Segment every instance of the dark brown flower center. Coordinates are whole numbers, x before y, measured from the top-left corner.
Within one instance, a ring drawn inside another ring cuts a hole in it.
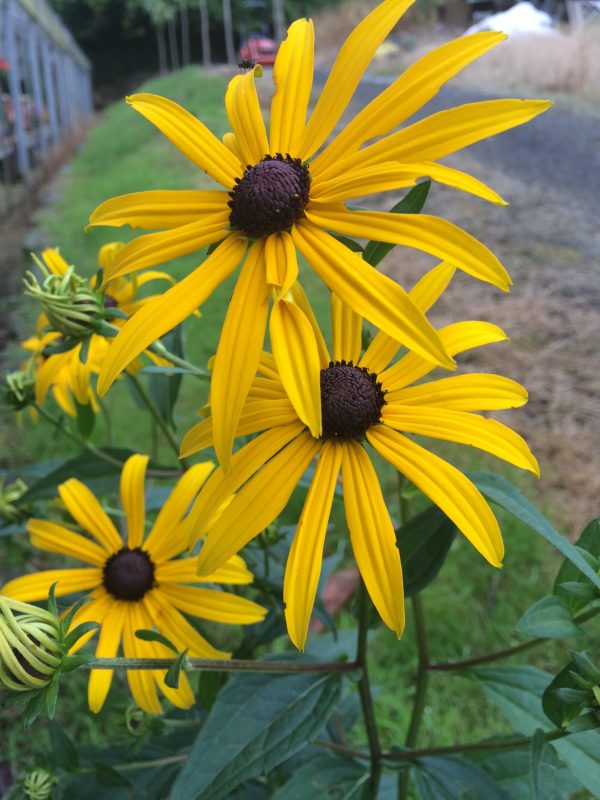
[[[230,227],[240,230],[250,237],[258,238],[278,232],[289,230],[296,221],[302,216],[308,200],[310,180],[308,167],[302,164],[300,159],[294,159],[288,154],[284,156],[278,153],[275,157],[268,155],[254,166],[248,165],[241,179],[236,179],[236,184],[229,194],[231,199],[228,203],[231,209],[230,218]]]
[[[356,367],[350,362],[340,361],[330,363],[328,368],[321,370],[320,377],[323,431],[322,438],[357,439],[364,435],[369,428],[380,421],[382,408],[385,404],[384,391],[376,376],[365,368]]]
[[[118,552],[111,556],[105,563],[103,571],[103,584],[106,590],[115,598],[120,600],[139,601],[154,585],[155,567],[148,554],[140,548],[130,549],[125,547]]]

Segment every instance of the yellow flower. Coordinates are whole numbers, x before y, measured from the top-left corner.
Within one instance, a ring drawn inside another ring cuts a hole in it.
[[[341,49],[310,119],[306,120],[313,79],[314,33],[312,20],[296,20],[279,50],[273,72],[276,91],[271,104],[269,133],[262,118],[253,71],[232,78],[224,100],[232,131],[221,143],[198,119],[169,99],[146,93],[127,98],[129,103],[160,130],[189,160],[224,188],[218,191],[153,191],[130,194],[108,200],[92,213],[89,224],[164,230],[139,237],[120,251],[106,275],[107,280],[220,243],[199,267],[125,325],[103,365],[97,388],[102,395],[126,365],[153,341],[191,315],[247,256],[229,306],[214,365],[212,384],[216,451],[221,463],[228,464],[233,434],[262,349],[271,290],[285,295],[298,274],[297,252],[350,308],[418,354],[448,368],[454,367],[434,330],[399,285],[372,267],[329,232],[421,249],[507,291],[511,279],[488,248],[451,223],[432,216],[349,210],[343,202],[360,196],[407,187],[425,176],[499,204],[504,202],[493,190],[466,174],[436,163],[439,159],[477,141],[530,120],[550,105],[544,101],[496,100],[470,104],[439,113],[393,132],[438,92],[447,80],[505,38],[502,33],[484,32],[453,41],[424,56],[363,109],[328,145],[321,149],[337,125],[370,60],[413,0],[384,0],[357,26]]]
[[[162,644],[136,639],[135,630],[155,628],[182,650],[188,647],[190,656],[209,658],[229,658],[230,654],[214,648],[181,613],[226,624],[251,624],[263,619],[266,611],[254,602],[216,589],[198,588],[199,583],[248,584],[254,579],[241,558],[235,556],[208,577],[197,577],[195,557],[177,558],[189,543],[184,518],[190,503],[213,468],[210,462],[197,464],[183,475],[163,505],[149,533],[145,536],[144,478],[149,457],[135,454],[124,464],[120,487],[121,500],[127,521],[127,537],[124,541],[95,495],[81,482],[73,478],[59,486],[60,497],[78,526],[90,535],[84,536],[52,521],[31,518],[27,527],[33,545],[43,550],[71,556],[92,566],[83,568],[50,570],[27,575],[8,582],[0,593],[17,600],[34,601],[46,598],[50,587],[56,582],[56,597],[79,592],[88,592],[91,600],[75,614],[71,629],[85,621],[95,621],[101,624],[96,653],[98,657],[116,657],[121,642],[125,657],[171,657],[172,653]],[[127,677],[134,700],[148,713],[161,713],[157,687],[177,707],[188,708],[195,701],[189,683],[183,674],[178,690],[164,684],[165,671],[128,670]],[[91,670],[88,697],[91,710],[97,712],[102,708],[112,680],[112,670]],[[92,632],[77,643],[76,650],[92,637]]]
[[[437,504],[490,563],[500,567],[504,549],[497,520],[477,489],[458,469],[417,444],[405,434],[416,434],[474,446],[538,475],[537,463],[523,439],[503,424],[471,412],[516,407],[526,403],[527,394],[523,387],[508,378],[487,374],[465,374],[414,385],[434,368],[430,362],[410,352],[389,366],[401,346],[381,331],[361,356],[362,320],[334,295],[332,303],[333,350],[330,354],[305,298],[295,285],[293,303],[282,299],[273,310],[271,333],[274,354],[263,354],[235,435],[243,436],[267,430],[233,454],[231,473],[217,468],[202,490],[188,518],[193,541],[208,533],[199,555],[199,574],[212,571],[270,524],[283,510],[292,492],[315,457],[317,462],[286,566],[284,593],[288,631],[296,646],[303,649],[317,586],[328,519],[340,469],[342,474],[345,513],[355,558],[371,597],[384,622],[400,636],[405,624],[401,565],[394,529],[364,441]],[[449,325],[438,331],[442,342],[451,355],[506,338],[500,329],[487,322],[467,321]],[[455,269],[443,263],[425,275],[411,292],[412,300],[426,313],[447,285]],[[189,430],[182,444],[182,454],[189,455],[214,443],[211,417]],[[210,518],[214,509],[243,486],[213,526]],[[277,336],[283,326],[295,335]]]

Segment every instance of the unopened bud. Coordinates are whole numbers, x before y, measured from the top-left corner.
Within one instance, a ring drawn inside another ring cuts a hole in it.
[[[19,370],[8,374],[5,378],[5,382],[2,388],[2,395],[4,403],[12,408],[16,411],[20,411],[32,404],[35,400],[35,377],[31,370]]]
[[[55,615],[36,606],[0,595],[0,686],[17,692],[43,688],[50,683],[55,672],[60,668],[62,661],[59,620]]]
[[[52,796],[54,788],[59,780],[47,770],[41,768],[37,768],[28,772],[22,782],[23,793],[30,800],[49,800]]]
[[[19,507],[18,502],[28,489],[27,485],[20,479],[18,479],[12,483],[4,486],[4,478],[0,478],[0,517],[10,522],[17,522],[23,515],[23,510]]]

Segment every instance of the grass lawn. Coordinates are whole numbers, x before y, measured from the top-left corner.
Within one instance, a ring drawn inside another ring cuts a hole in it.
[[[40,213],[39,221],[68,260],[88,275],[95,271],[97,248],[106,241],[131,238],[129,230],[93,229],[87,234],[82,231],[89,213],[104,199],[123,193],[156,188],[209,188],[212,182],[197,170],[142,117],[121,102],[106,111],[59,184],[60,199]],[[507,518],[501,519],[508,552],[503,571],[494,570],[460,537],[456,542],[438,580],[423,593],[433,661],[470,657],[516,643],[515,623],[529,605],[548,592],[560,560],[536,535]],[[470,682],[444,672],[432,676],[420,746],[482,738],[507,728]],[[376,632],[371,651],[372,680],[378,685],[377,710],[385,746],[402,742],[409,721],[416,656],[413,623],[409,613],[406,635],[399,644],[386,628]],[[150,82],[142,88],[172,97],[198,116],[219,136],[228,129],[223,103],[225,78],[204,75],[193,67]],[[71,734],[82,740],[96,740],[106,735],[124,734],[123,710],[127,703],[123,692],[112,690],[113,705],[102,714],[99,726],[83,708],[85,677],[69,678],[68,698],[59,711]],[[12,455],[10,467],[64,455],[77,449],[55,438],[43,422],[16,430],[11,417],[5,416],[0,434],[1,451]],[[139,411],[123,379],[105,398],[116,445],[145,452],[150,448],[148,415]],[[203,367],[214,352],[232,284],[230,280],[203,306],[201,319],[191,318],[186,324],[186,354],[189,360]],[[206,399],[207,385],[187,375],[178,408],[178,438],[196,421],[196,414]],[[23,541],[6,539],[0,544],[10,573],[39,568],[42,562]],[[29,738],[8,721],[0,721],[0,740],[7,743],[9,760],[30,751]],[[305,283],[317,314],[327,327],[328,294],[311,272],[305,271]],[[557,658],[569,648],[544,645],[530,654],[537,666],[558,666]],[[486,467],[489,463],[457,448],[451,451],[459,465],[470,469]],[[202,260],[197,254],[166,266],[177,278],[187,273]],[[23,303],[19,310],[21,334],[27,336],[37,313]],[[396,482],[390,468],[379,465],[384,483],[392,489]],[[93,439],[104,444],[105,421],[100,417]],[[158,455],[167,463],[173,463],[173,454],[162,444]],[[17,366],[22,357],[14,347],[6,356]],[[33,749],[40,753],[46,745],[38,735]],[[344,628],[353,624],[347,611],[340,621]]]

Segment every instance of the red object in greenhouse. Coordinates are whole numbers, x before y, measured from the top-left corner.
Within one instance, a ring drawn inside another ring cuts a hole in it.
[[[255,36],[247,39],[240,47],[240,57],[245,61],[252,61],[262,66],[273,66],[277,53],[278,47],[277,43],[269,37]]]

